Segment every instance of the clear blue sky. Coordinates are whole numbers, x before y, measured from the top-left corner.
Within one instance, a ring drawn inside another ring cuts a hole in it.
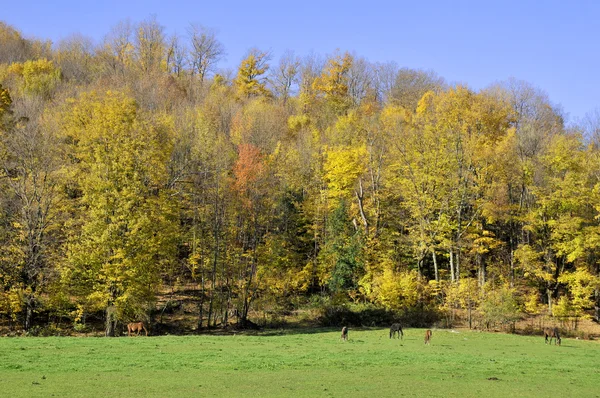
[[[527,81],[545,90],[553,102],[561,104],[573,120],[600,105],[600,1],[585,0],[559,1],[510,0],[448,1],[341,1],[315,0],[287,1],[239,1],[235,0],[191,1],[38,0],[34,1],[3,1],[0,10],[0,19],[21,30],[25,35],[57,41],[73,33],[80,33],[99,42],[112,26],[125,18],[137,23],[153,14],[169,33],[185,34],[187,25],[192,22],[218,29],[218,39],[225,45],[228,56],[221,66],[235,68],[247,50],[252,47],[271,50],[275,61],[287,48],[299,55],[305,55],[311,52],[326,55],[338,49],[351,51],[373,62],[395,61],[400,66],[431,69],[451,82],[465,83],[477,90],[497,81],[513,77]]]

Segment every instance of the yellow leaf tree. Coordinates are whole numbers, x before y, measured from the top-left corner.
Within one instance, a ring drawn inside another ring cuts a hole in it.
[[[330,58],[326,66],[319,77],[315,78],[312,84],[312,88],[323,96],[327,104],[338,114],[342,114],[346,112],[352,103],[348,90],[348,74],[353,61],[352,56],[347,52],[342,55],[337,55]]]
[[[144,121],[134,101],[122,94],[109,92],[103,95],[85,94],[70,103],[63,115],[63,135],[69,144],[67,150],[72,161],[68,172],[76,178],[72,182],[79,193],[72,200],[76,215],[66,245],[67,258],[62,270],[62,276],[81,307],[87,311],[102,310],[106,313],[106,336],[114,336],[117,321],[136,320],[146,315],[160,281],[161,272],[173,258],[177,228],[176,208],[169,190],[165,187],[166,175],[166,160],[169,155],[171,145],[167,126],[154,126]]]
[[[237,75],[234,81],[238,97],[244,99],[258,96],[271,97],[271,93],[266,87],[266,74],[269,68],[268,62],[269,60],[269,53],[256,49],[252,49],[244,60],[240,64]]]

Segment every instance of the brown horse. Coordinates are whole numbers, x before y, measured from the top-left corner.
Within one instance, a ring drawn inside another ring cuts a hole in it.
[[[348,328],[345,326],[342,328],[341,339],[347,341],[348,339]]]
[[[432,335],[432,331],[431,330],[427,330],[425,333],[425,337],[424,342],[426,344],[430,344],[430,340]]]
[[[396,334],[394,333],[398,333],[398,338],[402,339],[403,337],[403,332],[402,327],[400,323],[395,323],[391,325],[390,330],[390,338],[394,338],[392,337]]]
[[[148,332],[144,326],[143,322],[138,322],[136,323],[130,323],[127,325],[128,331],[128,336],[131,336],[132,331],[133,332],[137,332],[136,336],[139,336],[139,334],[142,330],[145,332],[146,336],[148,336]]]
[[[561,345],[561,337],[560,337],[558,328],[554,327],[555,328],[544,328],[545,343],[547,344],[551,344],[553,337],[555,340],[555,345]],[[550,338],[549,342],[548,338]]]

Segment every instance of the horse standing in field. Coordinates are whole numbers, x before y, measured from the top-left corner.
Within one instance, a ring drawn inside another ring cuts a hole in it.
[[[427,330],[425,333],[425,337],[424,342],[426,345],[429,344],[430,344],[430,340],[432,335],[432,331],[431,330]]]
[[[348,339],[348,328],[345,326],[342,328],[341,339],[347,341]]]
[[[146,336],[148,336],[148,332],[144,326],[143,322],[138,322],[136,323],[130,323],[127,325],[128,331],[128,336],[131,336],[132,331],[133,332],[137,332],[136,336],[140,336],[139,335],[142,330],[144,331]]]
[[[397,333],[398,333],[398,338],[402,339],[403,337],[403,332],[402,327],[400,323],[395,323],[391,325],[390,330],[390,338],[393,338],[394,334]]]
[[[545,342],[546,344],[550,343],[550,345],[553,337],[555,340],[555,345],[561,345],[561,339],[560,337],[558,328],[554,327],[555,328],[544,328]],[[549,342],[548,338],[550,338]]]

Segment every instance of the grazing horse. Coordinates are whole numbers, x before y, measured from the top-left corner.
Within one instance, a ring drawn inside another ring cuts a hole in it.
[[[139,334],[142,330],[145,332],[146,336],[148,336],[148,332],[144,326],[143,322],[138,322],[136,323],[130,323],[127,325],[128,331],[128,336],[131,336],[132,331],[133,332],[137,332],[136,336],[139,336]]]
[[[432,335],[432,331],[431,330],[427,330],[425,333],[425,337],[424,342],[426,344],[430,344],[430,340]]]
[[[398,333],[398,338],[402,339],[403,337],[403,332],[402,327],[400,323],[395,323],[391,325],[390,330],[390,338],[393,338],[394,334],[397,333]]]
[[[555,345],[561,345],[561,337],[560,337],[558,328],[554,327],[555,328],[544,328],[545,342],[547,344],[551,344],[552,338],[556,339],[555,340]],[[549,342],[548,343],[548,338],[550,338]]]
[[[347,341],[348,339],[348,328],[345,326],[342,328],[341,339]]]

